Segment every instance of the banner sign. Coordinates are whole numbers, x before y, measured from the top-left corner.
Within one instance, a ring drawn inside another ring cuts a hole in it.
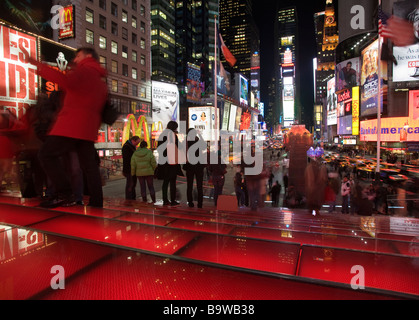
[[[369,32],[371,33],[377,31],[377,25],[375,24],[376,18],[374,18],[375,14],[377,11],[378,2],[369,0],[348,0],[344,1],[339,1],[338,11],[339,37],[339,41],[340,43],[351,37]]]
[[[60,39],[70,38],[75,37],[75,13],[73,4],[68,6],[64,7],[60,10],[59,15],[60,19],[59,38]]]
[[[0,109],[8,109],[19,118],[24,115],[29,106],[37,103],[38,87],[36,72],[37,68],[28,62],[29,57],[36,59],[37,55],[37,47],[36,38],[26,34],[7,27],[0,25]]]
[[[177,85],[155,81],[152,81],[152,108],[153,122],[161,122],[165,129],[168,122],[173,120],[174,121],[179,121],[179,93]]]

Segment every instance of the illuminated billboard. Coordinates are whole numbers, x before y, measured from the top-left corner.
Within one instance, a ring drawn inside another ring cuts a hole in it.
[[[382,142],[389,142],[410,141],[414,142],[419,140],[419,121],[408,117],[399,117],[395,118],[381,118],[381,133],[380,138]],[[377,119],[372,119],[374,120],[361,121],[360,126],[360,141],[377,141]]]
[[[248,80],[244,77],[241,74],[240,77],[240,102],[241,106],[243,104],[247,106],[248,104],[248,99],[249,91]]]
[[[419,90],[413,90],[409,92],[409,112],[410,118],[414,121],[415,121],[419,120]]]
[[[178,89],[176,85],[157,81],[152,81],[152,108],[153,122],[156,123],[161,122],[165,129],[167,124],[170,121],[179,121],[179,93]]]
[[[37,41],[35,37],[29,35],[4,26],[0,24],[0,109],[8,109],[19,118],[24,115],[28,107],[37,103],[38,87],[38,82],[36,73],[37,67],[28,62],[28,57],[37,58]]]
[[[230,107],[230,115],[229,120],[228,131],[232,132],[237,128],[238,130],[238,127],[236,127],[236,122],[237,110],[237,106],[232,104]]]
[[[218,140],[217,136],[218,132],[216,129],[215,112],[215,108],[211,106],[204,106],[200,107],[189,107],[189,128],[193,128],[199,132],[202,136],[205,141],[213,141]]]
[[[354,58],[352,59],[346,60],[336,65],[335,73],[336,85],[336,91],[342,90],[346,88],[349,89],[355,86],[360,86],[360,75],[361,67],[360,58]]]
[[[75,36],[75,14],[74,7],[73,5],[69,5],[64,7],[59,10],[60,25],[59,32],[59,39],[63,39],[76,37]]]
[[[337,125],[337,98],[335,90],[335,78],[331,78],[327,83],[327,125],[329,126],[333,125]]]
[[[363,50],[361,56],[362,60],[361,75],[361,116],[377,115],[378,107],[378,100],[379,94],[378,89],[379,85],[378,68],[378,40],[377,40]],[[383,111],[383,102],[386,98],[386,90],[387,86],[383,84],[386,79],[387,71],[387,63],[383,61],[381,71],[382,77],[381,82],[383,95],[382,96],[380,108],[382,114]]]
[[[393,64],[393,82],[419,81],[419,67],[418,48],[418,44],[416,43],[412,45],[401,47],[393,46],[393,55],[395,58],[397,63]],[[399,1],[394,3],[393,8],[393,14],[396,16],[414,23],[414,28],[411,28],[417,42],[419,35],[417,29],[418,12],[419,6],[416,0],[406,0],[404,1]]]
[[[194,64],[188,62],[187,65],[187,101],[192,102],[199,102],[201,98],[202,89],[200,79],[201,81],[201,71],[200,67]]]

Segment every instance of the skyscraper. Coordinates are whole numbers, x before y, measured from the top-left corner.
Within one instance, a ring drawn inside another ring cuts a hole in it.
[[[176,51],[175,26],[175,0],[151,0],[151,44],[152,66],[152,80],[167,82],[176,82],[176,77],[175,59]]]
[[[333,0],[326,0],[325,11],[314,15],[314,19],[316,31],[316,37],[318,50],[317,57],[316,86],[316,105],[323,105],[323,118],[322,131],[323,135],[327,133],[329,137],[337,134],[337,128],[336,123],[327,123],[326,118],[328,114],[328,110],[325,109],[328,87],[328,83],[332,85],[335,74],[335,50],[339,42],[338,28],[335,15],[335,10]]]
[[[225,63],[225,59],[221,59],[225,66],[225,69],[232,74],[235,73],[242,73],[250,82],[251,76],[251,60],[254,53],[259,51],[259,32],[252,15],[252,4],[251,0],[220,0],[219,5],[219,29],[224,41],[226,45],[237,60],[236,64],[233,69],[227,64]]]
[[[297,58],[298,24],[297,13],[296,6],[278,9],[274,27],[275,51],[274,62],[276,85],[276,95],[273,115],[277,122],[285,127],[289,127],[294,123],[300,121],[300,111],[297,107],[298,87],[298,67],[296,64]]]

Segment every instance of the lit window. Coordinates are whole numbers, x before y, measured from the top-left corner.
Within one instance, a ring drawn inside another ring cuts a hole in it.
[[[86,43],[90,44],[94,44],[94,35],[93,31],[86,29]]]
[[[99,47],[102,49],[106,49],[106,37],[102,36],[99,36]]]
[[[115,54],[119,53],[118,52],[118,46],[117,42],[113,41],[111,43],[111,52]]]

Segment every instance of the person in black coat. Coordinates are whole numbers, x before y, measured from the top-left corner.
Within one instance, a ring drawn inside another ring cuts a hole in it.
[[[272,205],[273,207],[277,207],[279,204],[279,198],[281,191],[281,186],[277,180],[276,183],[271,189],[269,192],[272,196]]]
[[[203,160],[205,160],[205,156],[202,152],[202,150],[206,150],[206,143],[202,140],[200,140],[196,129],[190,128],[187,135],[187,161],[183,168],[186,172],[187,184],[187,199],[189,207],[194,207],[193,198],[193,187],[194,179],[196,179],[197,192],[198,196],[198,208],[202,208],[203,200],[203,183],[204,169],[206,165]],[[193,155],[190,151],[192,146],[196,145],[197,149]],[[194,161],[190,161],[191,157],[195,157]]]
[[[123,174],[126,179],[125,196],[125,200],[136,200],[136,183],[137,181],[136,176],[131,176],[131,158],[141,140],[138,136],[134,136],[125,142],[122,148],[123,166]]]
[[[178,159],[175,159],[174,163],[169,163],[171,156],[167,151],[167,147],[162,149],[162,145],[170,142],[171,133],[174,133],[174,143],[178,152],[175,156],[175,158],[179,155],[179,141],[177,135],[178,124],[174,121],[169,121],[165,130],[163,131],[158,140],[159,163],[157,169],[157,177],[159,180],[163,180],[162,189],[163,205],[170,205],[174,206],[180,204],[176,200],[176,182],[177,176],[184,176],[183,172]],[[161,158],[166,158],[166,156],[168,161],[162,164],[161,162]],[[168,197],[168,190],[170,184],[170,203]]]

